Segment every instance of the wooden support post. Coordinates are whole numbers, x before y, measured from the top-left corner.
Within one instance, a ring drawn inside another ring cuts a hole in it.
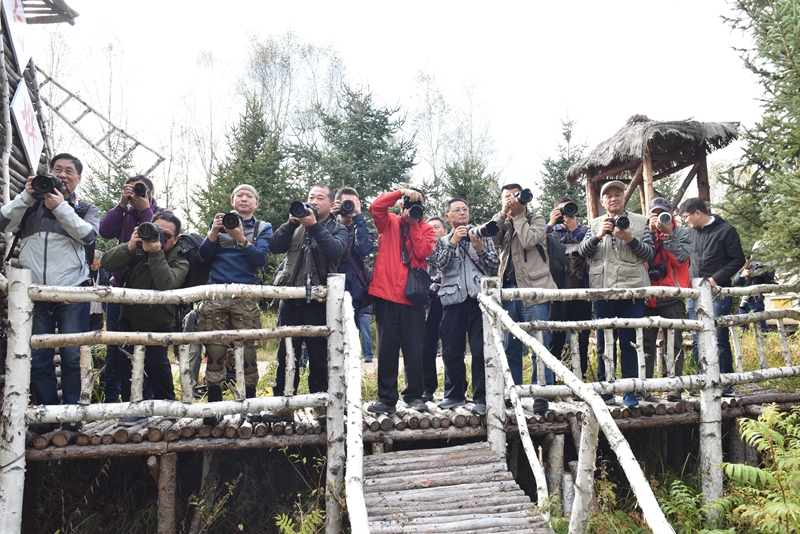
[[[605,345],[604,348],[603,358],[606,374],[605,372],[607,382],[614,382],[615,378],[614,340],[613,329],[605,329],[603,332]]]
[[[641,213],[648,214],[648,205],[646,199],[646,189],[643,182],[639,186],[640,199]]]
[[[586,190],[587,194],[587,216],[589,221],[590,221],[599,216],[599,196],[598,185],[593,182],[591,178],[587,178]]]
[[[648,207],[650,203],[655,197],[655,193],[653,177],[652,158],[649,152],[649,147],[645,147],[646,153],[642,162],[643,176],[643,180],[642,211],[643,215],[648,213]]]
[[[638,368],[638,376],[641,380],[646,378],[646,365],[644,348],[643,343],[643,328],[636,328],[636,343],[635,348],[637,352]]]
[[[583,378],[580,357],[579,332],[578,330],[572,330],[570,333],[570,348],[572,372],[578,377]]]
[[[675,339],[675,331],[671,329],[665,329],[667,339],[665,356],[664,360],[666,365],[666,369],[665,373],[667,377],[675,377],[675,357],[674,353]]]
[[[700,462],[701,480],[705,504],[718,499],[722,494],[723,479],[721,466],[722,462],[721,395],[719,356],[717,345],[713,308],[713,301],[710,282],[706,279],[693,279],[693,287],[699,287],[701,291],[700,298],[695,301],[696,318],[703,323],[703,328],[698,333],[699,374],[706,374],[706,384],[700,391]]]
[[[546,366],[538,360],[534,353],[533,357],[536,367],[537,381],[538,385],[546,385]],[[536,339],[541,343],[544,344],[544,339],[543,332],[539,330],[535,334]]]
[[[583,534],[586,530],[588,519],[593,501],[594,473],[596,466],[596,453],[600,428],[592,410],[586,410],[582,423],[581,439],[579,448],[578,465],[574,488],[574,499],[571,507],[572,511],[569,527],[569,534]]]
[[[791,351],[787,340],[785,327],[782,319],[778,319],[777,322],[782,349],[782,353],[786,366],[792,366],[792,362]]]
[[[764,342],[763,335],[760,322],[758,320],[752,324],[756,335],[757,348],[757,352],[759,359],[761,369],[766,369],[769,367],[767,361]]]
[[[493,314],[484,311],[483,316],[484,353],[485,363],[485,383],[487,407],[486,423],[487,429],[487,438],[492,450],[501,457],[506,457],[506,419],[503,370],[497,345],[493,341],[492,330],[502,333],[502,326]],[[483,293],[493,300],[498,306],[502,306],[500,295],[500,278],[485,278],[481,281]]]
[[[675,209],[678,207],[686,191],[694,178],[697,174],[699,169],[699,163],[695,163],[693,167],[690,171],[685,178],[683,182],[675,194],[671,202],[671,206]]]
[[[710,187],[708,175],[707,162],[705,154],[704,153],[698,163],[697,182],[698,196],[706,202],[710,202]]]
[[[132,357],[131,393],[131,402],[141,402],[143,398],[144,361],[146,347],[142,345],[135,345]]]
[[[244,368],[244,347],[242,341],[234,342],[234,359],[235,365],[236,387],[234,393],[235,400],[239,401],[243,401],[246,397],[245,373]]]
[[[31,271],[16,269],[7,264],[8,286],[8,331],[4,391],[0,424],[0,517],[0,532],[16,533],[21,531],[26,462],[25,457],[26,424],[25,415],[28,405],[30,381],[31,359],[30,339],[32,331],[33,304],[28,295],[28,287],[31,283]]]
[[[158,534],[174,534],[175,530],[175,468],[178,464],[178,453],[174,452],[169,452],[166,454],[162,455],[158,463]]]
[[[562,486],[564,467],[564,454],[565,438],[564,434],[554,435],[554,439],[548,450],[548,464],[546,473],[547,477],[549,494],[563,495]]]
[[[733,342],[733,346],[735,361],[736,369],[739,373],[743,372],[743,353],[738,331],[736,326],[730,326],[729,329],[730,336]]]
[[[639,164],[636,173],[626,189],[624,193],[624,205],[627,205],[634,191],[641,185],[643,178],[643,168],[642,164]]]
[[[286,337],[284,340],[286,351],[286,358],[285,383],[283,395],[288,396],[294,396],[294,379],[296,371],[296,363],[293,342],[293,337]],[[302,353],[300,357],[302,358]]]
[[[80,346],[80,368],[81,384],[79,400],[79,404],[87,405],[91,403],[91,398],[93,382],[93,363],[91,351],[91,346],[85,345]]]
[[[194,399],[191,376],[191,370],[189,364],[189,356],[190,346],[187,344],[182,344],[179,348],[179,353],[178,357],[180,381],[181,385],[181,401],[184,403],[192,403]]]
[[[340,532],[342,524],[342,504],[345,500],[344,490],[345,450],[345,430],[344,426],[346,387],[345,364],[345,342],[343,333],[346,329],[344,318],[344,294],[345,276],[341,274],[328,275],[327,285],[328,289],[326,304],[326,322],[330,332],[327,342],[328,370],[328,399],[326,428],[328,445],[326,479],[326,511],[325,530],[326,534],[335,534]]]

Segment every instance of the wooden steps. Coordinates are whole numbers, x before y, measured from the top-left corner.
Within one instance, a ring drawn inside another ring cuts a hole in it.
[[[505,461],[492,451],[486,442],[460,446],[406,451],[366,456],[364,460],[364,491],[371,533],[485,533],[506,532],[540,534],[553,534],[544,517],[537,513],[530,499],[517,485],[507,467]]]

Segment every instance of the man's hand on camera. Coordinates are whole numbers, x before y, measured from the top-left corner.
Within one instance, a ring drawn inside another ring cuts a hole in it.
[[[138,233],[138,228],[139,227],[135,228],[127,245],[128,250],[132,252],[136,252],[137,244],[143,241],[139,238]]]
[[[622,230],[618,227],[614,227],[613,232],[613,236],[620,240],[624,241],[626,243],[630,243],[633,239],[633,235],[630,229]]]
[[[125,184],[123,187],[122,192],[119,203],[120,207],[126,208],[132,196],[134,196],[133,187],[131,184]]]
[[[613,222],[611,218],[606,218],[603,223],[598,234],[597,235],[598,239],[602,239],[605,235],[610,234],[614,231],[615,227]]]
[[[470,232],[468,235],[472,245],[474,249],[477,253],[481,253],[485,248],[485,244],[482,238]]]
[[[565,222],[561,223],[563,227],[567,229],[569,232],[573,232],[577,229],[578,225],[576,219],[573,218],[568,216],[564,216],[564,221]]]
[[[561,213],[560,209],[556,208],[551,211],[550,218],[548,225],[552,228],[557,224],[557,220],[561,217]]]
[[[32,186],[32,182],[35,177],[33,176],[29,176],[25,185],[25,190],[29,195],[33,196],[35,195],[35,191]]]
[[[517,198],[512,195],[507,197],[506,201],[507,205],[507,215],[509,218],[513,218],[525,212],[525,205],[520,203]]]
[[[312,226],[317,223],[317,221],[313,211],[308,208],[307,213],[304,217],[294,219],[298,222],[303,226],[307,228]]]
[[[157,239],[154,241],[142,241],[142,248],[144,252],[148,253],[152,253],[157,252],[162,249],[161,239]]]
[[[208,237],[211,242],[215,242],[217,240],[219,232],[224,228],[223,221],[224,213],[217,213],[212,221],[211,227],[208,234]]]
[[[57,208],[60,204],[64,202],[64,197],[60,191],[55,191],[55,190],[51,192],[44,195],[44,203],[46,208],[52,211]]]
[[[404,197],[408,197],[410,202],[418,202],[423,200],[422,195],[417,191],[410,189],[401,189],[400,191]]]
[[[129,202],[132,207],[139,213],[143,211],[149,207],[150,203],[147,197],[141,197],[134,194],[129,197]]]
[[[468,234],[466,226],[460,226],[454,229],[453,234],[450,240],[450,243],[455,246],[465,237],[467,237]]]
[[[409,225],[417,225],[420,220],[421,219],[416,219],[410,216],[408,211],[410,210],[406,209],[402,211],[401,215],[406,221]]]
[[[235,242],[240,243],[246,241],[243,230],[243,225],[241,220],[239,220],[239,224],[237,228],[231,229],[225,229],[226,232],[233,238]]]

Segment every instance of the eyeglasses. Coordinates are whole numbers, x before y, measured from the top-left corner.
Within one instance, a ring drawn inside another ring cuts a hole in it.
[[[691,212],[693,213],[682,213],[680,217],[686,220],[690,217],[696,214],[696,212]]]
[[[75,169],[71,168],[66,168],[66,169],[56,166],[58,167],[53,168],[52,170],[53,174],[63,174],[69,177],[73,177],[78,175],[77,171]]]

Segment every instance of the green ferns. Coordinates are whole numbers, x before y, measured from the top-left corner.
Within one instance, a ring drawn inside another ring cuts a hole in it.
[[[730,515],[729,519],[740,522],[739,528],[748,527],[755,531],[766,533],[787,533],[800,531],[800,408],[794,408],[790,413],[780,413],[774,405],[766,408],[757,420],[742,420],[740,432],[744,441],[758,450],[763,459],[762,467],[753,467],[741,464],[724,463],[722,468],[731,481],[727,495],[711,504],[712,509],[722,515]]]

